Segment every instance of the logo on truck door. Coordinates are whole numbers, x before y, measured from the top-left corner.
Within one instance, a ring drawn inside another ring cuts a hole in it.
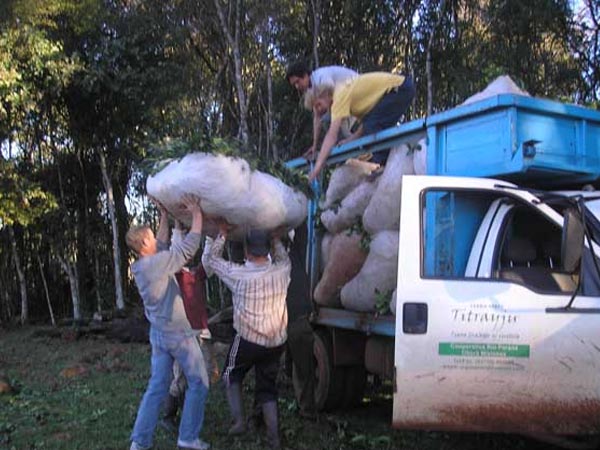
[[[517,314],[506,312],[500,305],[480,304],[476,303],[466,307],[451,308],[449,312],[455,328],[450,330],[449,339],[438,343],[438,355],[443,357],[443,368],[449,369],[522,370],[526,369],[524,365],[530,358],[530,345],[520,343],[521,338],[519,318]]]

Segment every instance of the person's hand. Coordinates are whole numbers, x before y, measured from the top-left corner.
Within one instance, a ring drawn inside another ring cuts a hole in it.
[[[201,200],[197,195],[187,193],[182,196],[182,206],[187,210],[194,215],[198,214],[202,217],[202,210],[200,204]]]
[[[342,139],[337,142],[336,146],[340,146],[352,141],[355,140],[352,136],[348,136],[350,137],[344,138]]]
[[[304,158],[308,161],[312,161],[315,159],[316,153],[315,146],[312,146],[308,148],[302,156]]]
[[[308,178],[308,182],[312,184],[313,181],[317,178],[318,174],[319,173],[314,170],[314,169],[309,173]]]
[[[167,211],[163,204],[157,199],[154,196],[148,195],[148,200],[149,198],[150,202],[154,204],[157,208],[161,214],[167,214]]]
[[[217,218],[213,219],[218,229],[220,235],[221,235],[225,238],[227,238],[228,232],[234,228],[234,226],[226,221],[227,220],[221,217]]]

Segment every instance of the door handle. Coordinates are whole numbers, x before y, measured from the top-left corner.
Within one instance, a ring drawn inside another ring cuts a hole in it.
[[[425,303],[403,303],[403,333],[408,334],[426,334],[428,323],[428,305]]]

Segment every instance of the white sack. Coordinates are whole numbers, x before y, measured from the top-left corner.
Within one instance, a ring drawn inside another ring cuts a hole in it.
[[[395,315],[396,315],[397,296],[397,289],[394,289],[391,300],[390,301],[390,310],[394,316]]]
[[[321,251],[320,266],[319,264],[320,269],[320,273],[322,273],[323,269],[328,265],[331,243],[333,239],[333,235],[330,233],[325,233],[322,238],[321,243]]]
[[[313,297],[316,303],[323,306],[336,307],[341,307],[339,296],[340,289],[359,272],[367,256],[367,252],[361,247],[361,241],[362,235],[358,233],[348,233],[348,231],[344,231],[333,236],[330,246],[330,252],[328,263],[325,267],[323,274],[319,282],[315,288]]]
[[[402,183],[402,176],[408,174],[414,174],[413,157],[410,153],[407,145],[402,145],[391,150],[383,173],[380,177],[377,187],[363,215],[363,225],[365,230],[370,234],[374,234],[380,231],[387,230],[398,230],[400,219],[401,187]]]
[[[328,209],[321,214],[321,221],[327,230],[332,233],[337,233],[343,230],[351,227],[356,223],[361,221],[364,212],[375,190],[378,180],[373,181],[363,181],[344,198],[338,208]]]
[[[192,193],[200,197],[203,211],[207,217],[223,217],[231,224],[256,228],[271,229],[284,225],[290,228],[294,228],[301,224],[307,213],[307,200],[304,194],[286,185],[280,180],[270,175],[257,171],[252,171],[246,160],[215,154],[193,153],[187,155],[179,161],[172,161],[162,170],[147,179],[147,193],[161,202],[170,213],[183,222],[189,225],[191,221],[191,215],[180,208],[181,197],[186,193]]]
[[[397,268],[399,232],[395,231],[383,231],[376,234],[370,244],[368,256],[359,273],[341,289],[341,302],[344,308],[351,310],[370,312],[374,311],[377,298],[377,291],[381,293],[389,292],[396,288],[397,282]]]
[[[325,199],[320,206],[324,210],[331,208],[336,202],[340,201],[356,187],[369,175],[380,166],[379,164],[367,162],[356,159],[349,159],[342,165],[338,167],[332,172],[327,189]]]
[[[465,100],[461,105],[465,105],[500,94],[514,94],[526,96],[531,96],[528,92],[520,89],[508,75],[504,75],[498,77],[493,81],[483,90],[473,95]]]
[[[419,140],[416,148],[413,153],[413,160],[414,174],[419,175],[427,175],[427,142],[426,138],[422,138],[424,139]]]

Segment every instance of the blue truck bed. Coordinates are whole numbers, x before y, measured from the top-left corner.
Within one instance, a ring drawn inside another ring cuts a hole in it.
[[[366,151],[377,152],[406,142],[414,143],[423,137],[427,136],[427,174],[438,175],[489,177],[503,178],[520,184],[535,184],[541,187],[550,188],[592,182],[600,179],[600,111],[543,99],[511,94],[500,94],[486,99],[403,124],[357,140],[333,149],[329,163],[334,164]],[[289,167],[301,167],[306,165],[306,160],[299,158],[288,162]]]

